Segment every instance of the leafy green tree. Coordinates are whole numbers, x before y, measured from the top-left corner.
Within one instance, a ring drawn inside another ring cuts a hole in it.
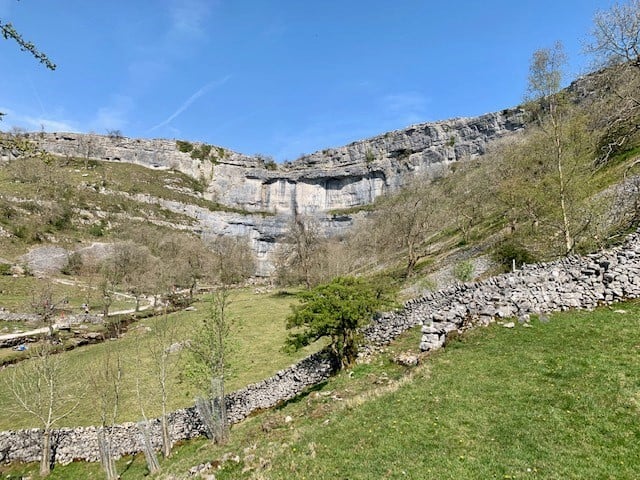
[[[353,277],[338,277],[330,282],[299,293],[300,304],[292,307],[293,313],[288,317],[286,327],[296,330],[290,333],[286,341],[286,347],[297,350],[323,337],[328,337],[330,341],[330,349],[340,361],[342,367],[347,367],[355,361],[361,339],[360,328],[367,324],[375,313],[383,308],[393,306],[392,294],[380,284],[374,284],[362,279]]]

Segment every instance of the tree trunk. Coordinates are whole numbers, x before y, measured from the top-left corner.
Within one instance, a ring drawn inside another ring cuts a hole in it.
[[[562,217],[562,227],[565,245],[565,254],[567,255],[572,252],[574,245],[574,240],[571,231],[570,223],[568,217],[567,205],[566,182],[563,169],[563,151],[559,120],[556,116],[557,115],[556,106],[552,103],[550,108],[550,112],[554,135],[554,141],[556,161],[556,166],[558,174],[559,189],[560,205]]]
[[[40,476],[44,477],[49,475],[51,468],[51,429],[45,429],[43,433],[42,442],[42,451],[40,465]]]
[[[163,413],[161,420],[162,447],[163,458],[168,458],[171,454],[171,437],[170,439],[168,420],[166,413]]]
[[[112,453],[110,439],[102,426],[98,431],[97,438],[98,436],[98,441],[100,460],[106,475],[107,480],[116,480],[119,478]]]

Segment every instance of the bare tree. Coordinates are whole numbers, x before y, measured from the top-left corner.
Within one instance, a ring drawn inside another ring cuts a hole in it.
[[[178,327],[174,318],[169,315],[165,307],[163,315],[157,317],[150,332],[149,353],[155,386],[150,392],[149,400],[159,404],[161,412],[160,417],[160,422],[162,438],[162,454],[166,458],[171,455],[172,442],[169,430],[169,401],[171,397],[173,382],[173,373],[177,367],[181,349],[174,348],[178,341]]]
[[[39,424],[42,431],[41,457],[40,464],[40,476],[47,476],[50,472],[52,460],[51,455],[51,436],[53,427],[75,410],[80,401],[77,392],[71,392],[67,387],[72,383],[65,381],[66,377],[74,373],[69,371],[63,355],[55,354],[53,346],[48,342],[31,346],[29,359],[13,368],[6,385],[7,390],[11,392],[16,401],[17,408],[32,416]]]
[[[542,131],[548,139],[552,147],[545,155],[555,168],[556,178],[557,198],[560,209],[561,225],[560,230],[564,238],[565,254],[571,253],[575,245],[575,240],[570,223],[568,208],[568,179],[566,169],[566,154],[567,140],[565,136],[564,126],[567,120],[568,106],[564,95],[560,93],[564,65],[566,64],[566,58],[562,44],[558,42],[551,48],[540,49],[534,52],[530,65],[529,80],[527,96],[533,106],[532,111],[537,116],[539,125]]]
[[[228,309],[230,301],[229,289],[223,285],[214,291],[209,298],[209,308],[208,315],[203,318],[202,322],[189,346],[191,357],[188,363],[186,372],[190,380],[206,395],[197,401],[201,415],[209,431],[210,438],[217,443],[225,443],[228,438],[229,425],[225,397],[225,383],[228,370],[228,355],[231,348],[231,330],[234,324],[234,319],[229,314]]]
[[[600,72],[596,78],[601,84],[601,88],[609,94],[600,96],[598,105],[599,121],[604,131],[600,143],[599,163],[605,163],[613,155],[628,148],[640,132],[640,93],[640,0],[630,0],[626,3],[616,3],[608,11],[599,11],[595,16],[590,42],[585,47],[586,52],[593,55],[595,65],[609,67]]]
[[[106,320],[113,299],[114,292],[121,289],[133,295],[136,301],[136,312],[139,308],[140,300],[143,294],[153,292],[156,287],[153,274],[156,260],[150,253],[148,248],[131,242],[124,242],[114,246],[112,254],[103,263],[101,267],[101,277],[100,288],[103,299],[103,315]]]
[[[432,253],[434,240],[444,225],[447,217],[442,199],[442,192],[433,179],[425,178],[417,178],[399,192],[382,200],[378,209],[373,216],[371,229],[374,236],[376,250],[387,258],[400,252],[405,259],[406,263],[405,271],[407,276],[412,276],[419,261]]]
[[[597,12],[594,18],[594,25],[592,31],[592,41],[586,45],[585,50],[595,56],[597,61],[602,65],[608,65],[626,63],[630,63],[637,68],[640,68],[640,0],[630,0],[626,3],[615,3],[609,10]]]
[[[228,286],[240,284],[255,274],[256,265],[255,256],[250,246],[248,238],[244,237],[218,236],[207,241],[207,243],[213,254],[213,262],[209,267],[209,277],[220,284]]]
[[[55,338],[55,319],[59,312],[60,308],[68,302],[66,297],[55,299],[53,289],[51,283],[47,281],[41,289],[35,291],[31,300],[31,308],[34,313],[39,316],[41,320],[49,329],[49,339],[52,340]]]
[[[109,428],[115,424],[117,419],[121,396],[121,388],[124,371],[122,354],[115,343],[108,341],[105,345],[105,355],[101,357],[97,364],[92,365],[88,377],[92,395],[98,402],[101,422],[97,434],[101,462],[108,480],[116,480],[118,476],[112,451],[111,439],[108,433]]]
[[[307,289],[318,283],[317,273],[325,255],[323,237],[319,223],[315,218],[298,214],[289,222],[288,229],[278,255],[277,266],[277,272],[278,282],[285,284],[304,284]]]

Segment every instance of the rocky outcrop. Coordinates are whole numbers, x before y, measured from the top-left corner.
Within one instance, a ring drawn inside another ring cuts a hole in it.
[[[256,157],[250,157],[217,147],[204,146],[200,143],[188,144],[191,151],[181,151],[187,143],[167,140],[145,140],[87,134],[49,133],[31,134],[29,138],[46,151],[63,156],[86,157],[104,161],[132,163],[155,169],[175,169],[207,183],[205,196],[230,208],[243,210],[248,213],[214,212],[201,207],[137,195],[136,200],[162,204],[165,208],[187,215],[195,220],[194,230],[204,234],[243,236],[249,238],[258,261],[257,276],[267,276],[273,271],[274,253],[285,234],[292,215],[299,214],[316,216],[327,236],[345,232],[352,223],[351,217],[330,214],[337,210],[361,207],[371,203],[380,195],[397,190],[415,175],[434,173],[453,162],[475,158],[483,155],[491,142],[524,128],[523,112],[519,110],[507,110],[472,118],[465,118],[416,125],[337,148],[329,149],[305,156],[289,164],[276,166]],[[25,260],[39,271],[54,266],[59,269],[67,260],[62,249],[58,254],[49,256],[47,262],[36,262],[30,258]],[[208,153],[204,156],[200,153],[204,147]]]
[[[432,123],[423,123],[337,148],[328,149],[305,156],[287,165],[266,164],[262,158],[247,156],[214,146],[204,159],[194,158],[192,153],[180,151],[177,142],[168,140],[146,140],[73,133],[32,134],[31,138],[45,150],[58,155],[85,157],[101,160],[127,162],[159,169],[175,169],[207,183],[207,196],[229,207],[276,214],[315,213],[355,207],[369,204],[378,196],[401,187],[411,176],[436,170],[452,162],[476,158],[484,153],[490,143],[524,127],[524,116],[521,110],[506,110],[473,118],[462,118]],[[192,146],[198,151],[203,145],[195,142]]]

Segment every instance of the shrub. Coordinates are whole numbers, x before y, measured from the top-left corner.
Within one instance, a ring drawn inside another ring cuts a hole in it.
[[[374,161],[376,157],[374,153],[370,150],[368,149],[365,153],[365,159],[367,163],[370,163]]]
[[[268,170],[276,170],[277,168],[277,164],[274,159],[270,156],[261,154],[256,154],[255,156],[257,160],[261,162],[264,168]]]
[[[105,232],[106,222],[105,220],[101,220],[99,223],[91,225],[88,230],[89,234],[95,237],[100,237],[104,236]]]
[[[11,275],[11,265],[6,263],[0,263],[0,275],[5,275],[3,276]]]
[[[204,160],[208,158],[210,154],[213,147],[211,145],[203,144],[198,147],[193,148],[191,152],[191,158],[195,159]]]
[[[118,139],[122,139],[123,137],[122,131],[118,129],[110,129],[112,130],[107,130],[107,136],[111,139],[113,140]]]
[[[60,271],[65,275],[78,275],[81,271],[83,264],[81,255],[77,252],[73,252],[68,256],[67,263]]]
[[[535,263],[537,259],[534,254],[529,251],[524,245],[514,240],[506,240],[495,246],[492,252],[492,257],[495,262],[503,266],[507,271],[511,269],[515,263],[516,268],[520,267],[524,264],[531,263]]]
[[[178,150],[183,153],[188,153],[192,151],[194,147],[189,141],[176,140],[176,145]]]
[[[474,272],[474,266],[472,262],[467,260],[457,263],[453,268],[453,274],[456,279],[462,282],[467,282],[472,280]]]

